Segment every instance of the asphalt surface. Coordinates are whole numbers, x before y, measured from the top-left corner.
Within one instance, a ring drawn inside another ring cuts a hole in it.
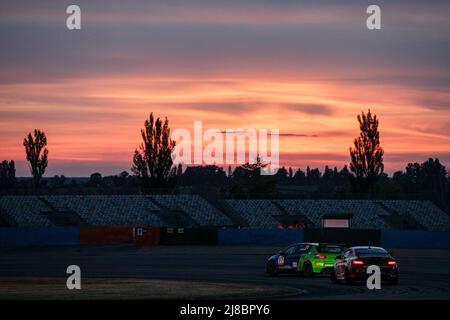
[[[191,280],[291,286],[303,290],[300,294],[287,298],[292,299],[450,299],[450,250],[392,250],[399,263],[400,281],[398,285],[382,284],[382,290],[368,290],[364,283],[351,285],[341,284],[332,284],[327,276],[317,276],[310,278],[289,275],[272,278],[265,275],[265,264],[269,255],[278,252],[279,247],[256,247],[192,246],[170,246],[138,247],[131,245],[116,245],[110,246],[45,247],[25,248],[0,248],[0,277],[66,277],[66,267],[75,264],[80,266],[83,277],[108,277]]]

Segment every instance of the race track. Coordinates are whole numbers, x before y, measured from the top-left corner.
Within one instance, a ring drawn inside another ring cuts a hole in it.
[[[341,284],[332,284],[327,276],[317,276],[309,279],[297,276],[283,276],[272,278],[265,275],[264,270],[267,257],[281,248],[269,247],[182,246],[137,247],[132,245],[116,245],[111,246],[46,247],[24,248],[0,248],[0,277],[66,277],[66,267],[75,263],[81,267],[83,277],[108,277],[195,280],[221,282],[272,284],[291,286],[304,290],[302,294],[286,297],[290,299],[450,299],[450,250],[392,250],[399,263],[400,281],[398,286],[382,284],[382,290],[369,291],[364,284],[349,285]]]

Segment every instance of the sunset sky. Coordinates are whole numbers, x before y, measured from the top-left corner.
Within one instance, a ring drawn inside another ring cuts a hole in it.
[[[86,1],[40,1],[2,0],[0,6],[0,160],[16,160],[18,176],[30,176],[22,143],[24,136],[36,127],[48,134],[49,166],[45,175],[87,176],[96,171],[106,175],[130,169],[133,152],[140,142],[140,130],[149,113],[169,118],[171,128],[192,128],[194,120],[202,120],[205,129],[272,128],[280,130],[281,164],[297,168],[335,166],[341,167],[349,162],[348,149],[358,132],[356,115],[369,108],[380,117],[381,144],[385,150],[385,167],[389,173],[405,167],[408,162],[422,162],[429,157],[436,157],[450,167],[450,1],[358,1],[232,0]],[[82,13],[82,30],[67,31],[65,9],[70,4],[80,5]],[[382,11],[382,29],[374,31],[366,29],[366,9],[369,4],[378,4]]]

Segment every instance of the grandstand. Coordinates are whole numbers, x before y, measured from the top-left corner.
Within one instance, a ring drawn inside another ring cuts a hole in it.
[[[0,199],[0,214],[3,221],[12,226],[34,227],[35,226],[41,227],[52,226],[52,222],[46,217],[44,213],[49,210],[41,201],[37,201],[37,197],[23,196],[2,196]]]
[[[430,201],[417,201],[395,200],[387,200],[382,203],[393,214],[397,214],[409,220],[415,221],[425,229],[441,231],[450,230],[450,221],[449,216]]]
[[[290,214],[296,214],[300,213],[307,216],[316,228],[320,228],[322,223],[322,217],[331,215],[337,218],[341,216],[351,216],[351,222],[353,227],[360,229],[387,229],[389,227],[379,215],[383,209],[376,205],[373,201],[361,200],[283,200],[277,202]]]
[[[257,228],[274,228],[278,226],[278,221],[274,218],[277,214],[281,214],[278,210],[276,206],[272,204],[271,200],[228,200],[227,202],[241,217],[245,219],[250,227]]]
[[[172,210],[177,210],[184,211],[188,215],[200,226],[232,226],[233,224],[231,220],[223,213],[214,207],[198,195],[156,195],[151,197],[155,199],[158,203],[162,204]]]
[[[46,197],[47,201],[55,208],[56,214],[63,212],[72,212],[72,214],[77,215],[89,225],[98,226],[126,226],[141,225],[162,226],[163,224],[160,218],[154,212],[160,209],[154,205],[144,197],[140,196],[127,196],[121,195],[105,196],[91,195],[89,196],[52,196]]]
[[[247,226],[251,228],[276,228],[294,223],[300,224],[302,228],[320,228],[324,226],[324,219],[348,219],[350,229],[404,229],[442,231],[450,231],[450,217],[430,201],[390,200],[225,200],[226,206],[221,206],[198,195],[184,194],[174,195],[118,195],[54,196],[0,196],[0,226],[34,227],[57,226],[144,226],[167,227],[230,227]],[[237,221],[245,222],[245,225]]]

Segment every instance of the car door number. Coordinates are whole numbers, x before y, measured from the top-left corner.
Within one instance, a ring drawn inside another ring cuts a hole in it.
[[[284,256],[279,256],[278,259],[278,265],[282,266],[283,264],[284,266]]]

